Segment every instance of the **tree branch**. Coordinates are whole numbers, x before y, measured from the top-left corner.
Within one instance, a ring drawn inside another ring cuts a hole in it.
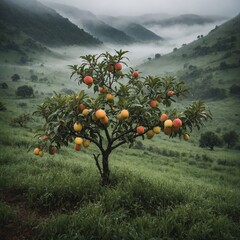
[[[112,138],[112,144],[114,142],[125,135],[135,130],[131,128],[131,129],[128,130],[122,133],[114,138]]]
[[[97,167],[101,176],[103,175],[102,170],[100,166],[99,161],[100,154],[96,155],[97,154],[93,154],[96,164]]]
[[[128,141],[124,140],[118,143],[114,146],[111,147],[111,150],[113,150],[118,147],[126,143]]]

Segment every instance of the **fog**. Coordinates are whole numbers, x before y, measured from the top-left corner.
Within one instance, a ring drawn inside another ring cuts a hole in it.
[[[182,14],[191,13],[205,15],[219,15],[233,17],[239,13],[240,5],[240,0],[175,0],[130,0],[132,1],[126,0],[117,1],[107,0],[70,0],[39,0],[41,1],[45,1],[61,3],[78,7],[78,8],[91,11],[96,14],[106,14],[115,16],[120,15],[136,15],[150,13],[159,13],[178,14]]]

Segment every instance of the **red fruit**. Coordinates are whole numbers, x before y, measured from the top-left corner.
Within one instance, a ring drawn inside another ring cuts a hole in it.
[[[162,114],[160,117],[160,121],[164,121],[168,119],[168,115],[166,114]]]
[[[143,134],[145,130],[143,126],[138,126],[136,130],[138,132],[136,133]]]
[[[84,83],[88,85],[93,83],[93,78],[90,76],[85,76],[83,82],[84,80]]]
[[[49,153],[50,155],[54,155],[57,151],[57,148],[52,146],[52,147],[49,148]]]
[[[182,122],[181,119],[177,118],[173,120],[173,126],[176,127],[181,127],[182,126]]]
[[[172,96],[174,95],[174,91],[168,91],[167,95],[171,97]]]
[[[149,103],[149,105],[153,108],[157,107],[159,104],[159,102],[155,100],[151,100]]]
[[[115,65],[115,69],[118,71],[120,71],[122,68],[122,64],[120,63],[116,63]]]
[[[139,76],[139,72],[138,71],[134,71],[132,75],[133,75],[134,78],[137,78]]]
[[[48,137],[50,136],[45,135],[41,138],[46,139],[50,138]]]
[[[76,151],[80,151],[81,149],[81,145],[77,144],[75,144],[74,148]]]

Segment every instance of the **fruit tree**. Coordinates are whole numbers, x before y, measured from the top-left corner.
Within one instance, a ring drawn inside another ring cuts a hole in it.
[[[82,90],[70,95],[55,93],[53,97],[48,98],[40,105],[35,113],[44,118],[45,122],[42,130],[40,139],[35,150],[36,155],[47,151],[52,154],[63,145],[68,145],[69,142],[75,144],[75,150],[79,151],[83,147],[87,147],[91,144],[96,144],[98,152],[93,154],[97,168],[101,177],[102,184],[107,186],[110,182],[109,157],[113,150],[124,144],[128,144],[129,148],[133,145],[136,138],[150,139],[162,131],[170,137],[181,137],[187,141],[189,138],[189,134],[194,127],[199,128],[203,125],[203,121],[211,117],[203,102],[198,101],[192,103],[187,107],[183,109],[173,108],[172,106],[178,98],[187,94],[187,90],[183,83],[178,81],[173,77],[144,76],[135,69],[126,67],[126,74],[123,67],[127,65],[128,58],[125,56],[127,52],[121,50],[111,54],[107,52],[97,55],[88,55],[80,57],[82,61],[80,65],[71,65],[72,74],[71,77],[75,76],[80,86],[86,86],[87,90]]]

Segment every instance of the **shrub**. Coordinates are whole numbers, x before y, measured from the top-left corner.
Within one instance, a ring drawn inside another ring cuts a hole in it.
[[[25,85],[18,87],[16,91],[16,95],[20,97],[28,98],[33,96],[33,88],[29,86]]]

